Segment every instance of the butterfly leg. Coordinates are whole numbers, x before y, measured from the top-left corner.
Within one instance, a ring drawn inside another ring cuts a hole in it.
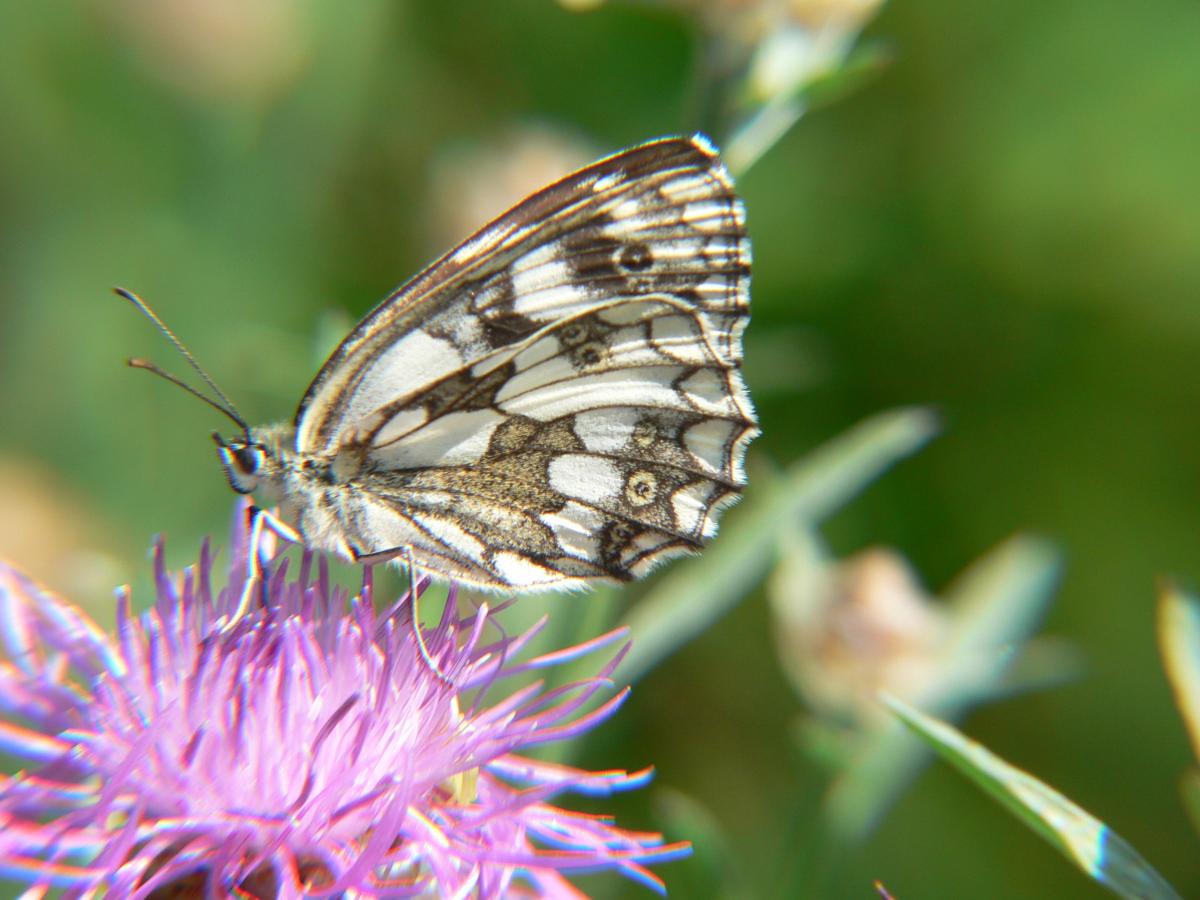
[[[288,543],[303,544],[303,539],[298,531],[274,514],[260,507],[250,506],[250,513],[253,521],[260,521],[280,538]]]
[[[253,594],[258,589],[260,606],[265,609],[268,605],[267,584],[265,574],[269,549],[266,545],[266,530],[268,529],[278,537],[289,543],[302,543],[302,538],[298,532],[272,513],[257,506],[250,506],[247,510],[250,527],[250,535],[247,551],[247,576],[236,607],[227,620],[220,625],[221,633],[228,632],[244,618],[253,604]]]
[[[260,592],[260,603],[265,608],[267,602],[264,572],[266,564],[263,529],[268,523],[267,518],[269,514],[257,507],[251,505],[247,510],[250,531],[247,549],[247,565],[246,578],[236,606],[231,614],[218,624],[218,632],[222,634],[229,632],[245,617],[252,604],[253,594],[257,588]]]
[[[351,549],[352,558],[355,563],[370,566],[386,563],[403,556],[408,560],[412,560],[410,547],[404,546],[366,554]],[[411,564],[408,568],[410,577],[413,575]]]
[[[443,673],[429,653],[420,622],[419,611],[419,598],[421,593],[418,574],[411,547],[405,546],[369,555],[363,559],[380,558],[381,562],[403,557],[409,576],[411,607],[410,612],[413,635],[419,654],[431,673],[441,682],[447,686],[454,687],[454,682]],[[446,602],[453,602],[450,598]]]

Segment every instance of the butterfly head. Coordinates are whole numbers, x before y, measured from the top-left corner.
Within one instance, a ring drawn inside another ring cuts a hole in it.
[[[257,492],[266,500],[274,501],[278,499],[287,463],[293,457],[288,447],[294,432],[289,426],[251,427],[237,437],[227,440],[213,432],[213,438],[228,481],[233,490],[242,494]]]
[[[213,438],[230,485],[237,493],[248,494],[256,490],[267,466],[267,449],[263,444],[254,440],[252,434],[227,441],[214,431]]]
[[[237,493],[248,494],[257,491],[273,495],[278,492],[278,484],[282,474],[281,460],[287,453],[284,444],[287,429],[275,428],[252,428],[235,438],[226,440],[214,432],[213,438],[229,484]]]

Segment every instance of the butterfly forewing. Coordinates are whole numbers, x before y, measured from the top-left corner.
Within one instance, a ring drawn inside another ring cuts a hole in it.
[[[410,546],[419,565],[476,584],[494,587],[536,587],[639,576],[665,556],[697,548],[715,532],[715,513],[741,490],[744,447],[758,430],[739,372],[742,332],[748,316],[749,249],[740,202],[711,145],[699,138],[659,140],[609,157],[539,192],[476,234],[388,298],[347,338],[316,377],[296,415],[297,452],[303,455],[355,457],[364,467],[335,513],[349,543],[364,554]]]

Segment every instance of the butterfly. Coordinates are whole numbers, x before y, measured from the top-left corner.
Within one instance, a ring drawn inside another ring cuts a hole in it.
[[[391,294],[346,337],[315,376],[290,423],[251,428],[178,340],[136,296],[117,290],[156,322],[219,398],[216,402],[149,363],[132,360],[194,393],[230,417],[243,432],[231,440],[213,434],[230,486],[278,508],[281,520],[307,546],[368,563],[401,557],[421,570],[485,589],[531,590],[635,579],[670,556],[697,550],[716,533],[718,511],[737,498],[745,483],[742,457],[759,428],[740,373],[743,331],[748,321],[750,254],[743,207],[712,143],[700,136],[655,140],[609,156],[537,192],[489,224]]]

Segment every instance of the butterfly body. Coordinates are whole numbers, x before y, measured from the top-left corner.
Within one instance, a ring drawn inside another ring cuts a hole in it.
[[[711,145],[701,137],[655,141],[606,158],[537,193],[451,251],[385,300],[347,337],[316,376],[291,424],[251,429],[239,440],[217,442],[233,489],[279,503],[281,515],[309,545],[356,558],[406,554],[422,569],[486,588],[533,589],[637,578],[662,558],[697,549],[716,532],[716,511],[737,497],[744,482],[741,457],[758,428],[740,375],[741,333],[748,318],[749,248],[742,209]]]

